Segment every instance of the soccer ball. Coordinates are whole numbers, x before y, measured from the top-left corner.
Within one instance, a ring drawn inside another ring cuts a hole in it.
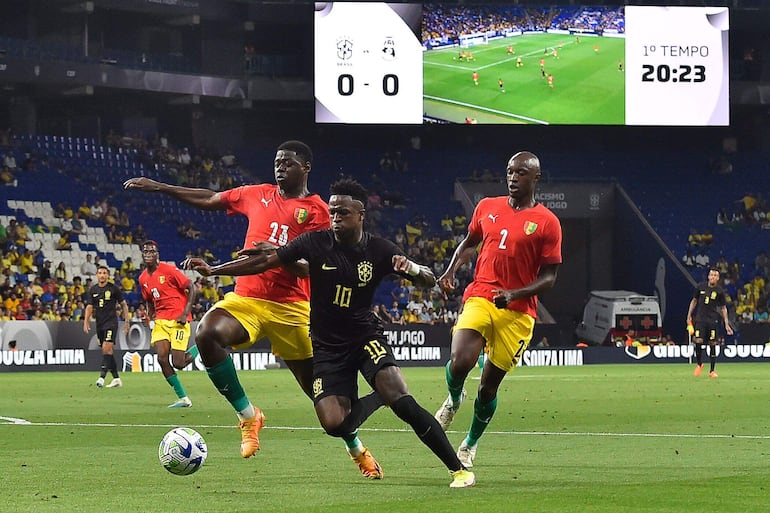
[[[163,467],[174,475],[190,475],[197,471],[205,462],[207,455],[207,445],[202,436],[195,430],[185,427],[178,427],[166,433],[160,443],[158,450],[158,457]]]

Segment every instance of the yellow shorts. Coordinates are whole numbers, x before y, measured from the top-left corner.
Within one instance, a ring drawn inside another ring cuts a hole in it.
[[[267,300],[244,297],[231,292],[226,294],[224,298],[215,304],[213,308],[220,308],[228,312],[239,321],[249,334],[249,342],[235,346],[234,349],[242,349],[265,337],[269,338],[273,354],[285,360],[304,360],[313,357],[312,345],[309,334],[309,326],[310,304],[306,301],[280,303]]]
[[[154,325],[151,337],[151,345],[154,346],[157,341],[166,340],[170,341],[172,350],[177,350],[186,351],[191,333],[189,322],[181,324],[174,320],[159,319],[154,321]]]
[[[484,298],[472,297],[466,301],[453,329],[470,329],[479,332],[485,340],[485,351],[488,355],[488,359],[497,367],[507,372],[511,371],[518,363],[519,359],[531,340],[535,322],[534,318],[524,313],[507,309],[499,309],[491,302]]]

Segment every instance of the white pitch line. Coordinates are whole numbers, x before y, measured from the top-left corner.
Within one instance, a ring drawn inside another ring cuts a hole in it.
[[[487,112],[507,117],[525,120],[537,124],[546,125],[550,124],[547,121],[541,120],[494,109],[484,107],[450,99],[427,95],[424,95],[424,98],[465,107]]]
[[[649,433],[582,432],[518,431],[486,431],[485,434],[522,436],[523,435],[543,436],[612,437],[627,438],[631,437],[644,438],[724,439],[761,440],[770,439],[770,435],[701,434]],[[0,421],[4,420],[9,421],[5,425],[81,427],[134,428],[173,428],[182,424],[133,424],[111,423],[76,423],[54,422],[31,422],[26,420],[0,416]],[[321,427],[293,426],[266,426],[262,429],[281,431],[322,431]],[[412,429],[402,428],[362,428],[362,431],[368,432],[411,433]],[[236,429],[236,425],[210,425],[194,424],[190,426],[200,429]],[[446,433],[455,434],[464,434],[465,432],[450,430]]]

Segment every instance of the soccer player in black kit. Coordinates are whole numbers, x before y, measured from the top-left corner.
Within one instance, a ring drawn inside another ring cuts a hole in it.
[[[118,387],[122,386],[113,352],[119,326],[117,312],[117,307],[121,306],[124,323],[124,333],[128,335],[129,327],[129,315],[127,303],[120,288],[110,281],[110,270],[104,266],[100,266],[97,270],[97,283],[86,292],[86,306],[83,319],[83,329],[86,334],[90,332],[91,316],[96,319],[96,332],[102,352],[102,360],[100,375],[95,384],[101,389],[104,385],[104,379],[107,372],[111,372],[113,378],[106,388]]]
[[[720,272],[716,267],[710,267],[706,282],[699,283],[694,292],[687,312],[687,329],[693,339],[695,345],[696,365],[693,375],[699,377],[703,368],[702,353],[706,340],[709,346],[710,367],[709,378],[715,378],[719,377],[715,371],[716,357],[716,344],[719,337],[719,324],[723,323],[726,335],[732,335],[733,331],[729,323],[726,306],[725,293],[719,284]],[[693,323],[693,312],[695,312],[695,317]]]
[[[382,323],[370,312],[375,290],[385,276],[395,273],[408,278],[418,286],[430,287],[435,284],[435,277],[429,269],[408,259],[400,248],[393,243],[363,230],[367,192],[359,183],[350,179],[339,179],[330,188],[329,210],[332,222],[332,229],[304,233],[280,248],[269,248],[265,245],[243,252],[241,258],[206,269],[213,274],[241,275],[262,272],[268,269],[305,260],[308,265],[311,289],[310,333],[315,357],[313,390],[315,409],[320,422],[327,434],[338,437],[357,428],[361,421],[357,406],[357,376],[359,371],[397,416],[410,425],[423,443],[446,465],[452,477],[451,488],[469,487],[475,485],[475,476],[461,464],[441,427],[432,415],[418,404],[409,393],[404,377],[384,337]],[[197,259],[187,259],[185,267],[197,270],[201,262]]]

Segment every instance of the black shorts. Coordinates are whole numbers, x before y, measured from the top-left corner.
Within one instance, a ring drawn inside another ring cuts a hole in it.
[[[97,335],[99,342],[100,348],[103,343],[115,343],[118,329],[117,327],[110,327],[102,330],[97,330]]]
[[[719,336],[718,328],[718,324],[714,323],[699,323],[695,322],[694,329],[693,339],[698,338],[702,339],[704,343],[718,340]]]
[[[332,351],[322,348],[314,347],[313,383],[313,399],[314,403],[327,396],[341,396],[348,397],[354,400],[358,398],[358,372],[360,372],[366,381],[374,389],[374,377],[382,368],[398,365],[389,346],[383,337],[369,341],[357,347],[347,348],[341,351]]]

